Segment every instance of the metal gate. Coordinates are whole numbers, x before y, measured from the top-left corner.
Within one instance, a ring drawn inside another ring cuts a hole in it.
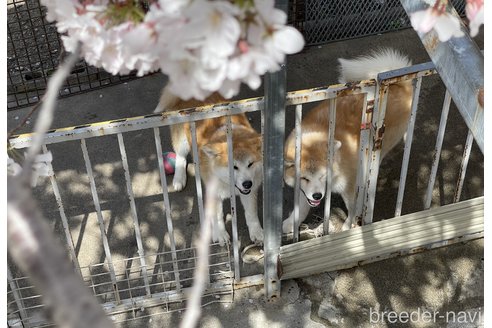
[[[107,312],[118,322],[184,309],[196,261],[193,232],[202,220],[203,204],[199,167],[195,165],[195,191],[192,195],[168,192],[168,183],[162,158],[163,142],[168,145],[166,126],[186,122],[194,123],[207,118],[246,113],[253,117],[256,126],[263,126],[264,99],[262,97],[209,106],[52,130],[45,137],[44,153],[49,150],[54,154],[52,173],[48,184],[36,190],[40,202],[58,210],[50,215],[55,230],[65,242],[74,266]],[[335,109],[337,96],[353,94],[366,94],[362,120],[368,120],[371,113],[374,122],[383,121],[385,104],[383,95],[390,84],[406,79],[413,80],[414,95],[403,157],[394,219],[371,224],[378,177],[378,157],[373,157],[372,141],[379,128],[361,130],[358,189],[358,214],[367,225],[349,231],[282,246],[279,251],[279,267],[272,267],[269,261],[252,266],[244,262],[240,255],[248,241],[248,234],[241,234],[242,212],[231,209],[232,241],[227,247],[211,244],[208,286],[201,303],[232,301],[234,288],[263,283],[268,270],[275,272],[281,280],[322,271],[345,268],[368,262],[483,236],[483,202],[481,198],[460,203],[462,189],[474,136],[469,133],[464,147],[454,199],[457,205],[448,205],[440,209],[430,208],[451,99],[446,92],[441,116],[423,211],[401,217],[405,185],[422,80],[435,74],[432,64],[427,63],[378,75],[379,79],[291,92],[286,97],[287,109],[296,112],[296,124],[300,123],[303,109],[316,102],[331,99],[331,106]],[[50,326],[49,321],[42,316],[43,302],[28,280],[11,265],[8,274],[8,326]],[[11,137],[10,144],[17,149],[28,147],[31,141],[31,134]],[[405,244],[399,244],[393,234],[398,228],[412,233]],[[331,205],[327,200],[322,223],[328,232]],[[265,240],[278,232],[265,228],[268,218],[264,217]],[[360,252],[341,253],[341,249],[354,244]],[[328,254],[330,249],[335,252],[330,261],[319,261],[319,257]],[[433,216],[437,223],[429,228],[426,217]],[[193,139],[193,158],[197,159],[198,149]],[[294,242],[299,240],[298,223],[294,235]],[[193,182],[189,180],[188,192],[193,190]],[[449,213],[460,213],[449,221]],[[381,231],[381,238],[374,237],[376,231]],[[376,244],[368,243],[367,233]]]

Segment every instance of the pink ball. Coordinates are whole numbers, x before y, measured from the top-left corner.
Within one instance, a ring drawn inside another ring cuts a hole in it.
[[[163,155],[164,169],[166,174],[169,175],[173,174],[175,170],[176,156],[177,155],[173,152],[164,152]]]

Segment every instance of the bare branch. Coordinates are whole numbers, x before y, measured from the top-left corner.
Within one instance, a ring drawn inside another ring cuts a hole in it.
[[[88,288],[83,283],[80,276],[75,273],[63,246],[59,244],[32,196],[30,186],[30,178],[32,174],[32,166],[36,157],[40,152],[44,137],[52,122],[58,91],[78,57],[76,50],[51,78],[45,95],[40,114],[36,122],[33,144],[28,150],[24,163],[22,173],[18,176],[8,178],[7,232],[9,253],[16,264],[24,273],[28,275],[43,296],[49,313],[56,324],[62,327],[112,327],[111,323],[103,310]]]
[[[34,131],[33,141],[31,147],[29,148],[23,164],[23,171],[21,177],[25,181],[30,181],[30,177],[32,173],[31,169],[36,155],[40,153],[45,134],[52,124],[56,102],[58,96],[59,90],[70,73],[71,69],[78,59],[80,46],[79,44],[77,48],[57,70],[50,79],[47,86],[46,94],[44,95],[39,116],[36,121]]]
[[[74,270],[62,245],[57,242],[45,218],[41,216],[41,211],[33,199],[30,188],[17,177],[8,177],[8,206],[7,225],[8,247],[12,258],[22,271],[27,274],[44,297],[44,302],[54,321],[61,327],[75,327],[79,328],[100,327],[112,327],[112,324],[99,304]]]
[[[213,178],[207,185],[207,190],[205,205],[205,218],[201,226],[200,237],[197,246],[197,264],[194,275],[194,282],[191,291],[190,299],[188,300],[187,307],[183,320],[181,322],[180,328],[191,328],[196,327],[201,311],[201,298],[206,286],[207,277],[208,275],[209,253],[209,247],[211,236],[211,231],[212,223],[217,214],[216,205],[218,201],[217,192],[217,187],[218,183],[217,178]]]

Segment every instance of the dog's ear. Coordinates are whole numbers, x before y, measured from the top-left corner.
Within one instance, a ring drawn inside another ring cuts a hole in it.
[[[201,147],[201,151],[203,151],[209,158],[213,158],[218,156],[220,153],[219,148],[218,150],[217,144],[211,143],[212,144],[203,145],[205,146]]]

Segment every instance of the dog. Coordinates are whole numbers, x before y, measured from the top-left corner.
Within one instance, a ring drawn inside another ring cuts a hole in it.
[[[262,138],[250,124],[245,114],[231,115],[233,159],[235,194],[239,196],[242,203],[251,241],[256,244],[261,244],[263,240],[263,231],[258,217],[257,200],[258,190],[262,183]],[[214,176],[219,182],[216,192],[220,200],[217,206],[217,214],[213,232],[213,241],[223,245],[229,241],[229,236],[224,223],[222,202],[230,197],[227,133],[226,127],[227,117],[222,117],[197,121],[196,126],[197,145],[199,151],[200,171],[201,177],[206,189],[208,184]],[[171,133],[172,145],[176,155],[176,163],[173,181],[173,186],[176,191],[180,191],[185,187],[187,178],[186,173],[187,162],[186,158],[191,149],[191,135],[189,123],[171,125]],[[225,102],[224,98],[216,92],[203,101],[198,101],[193,99],[186,101],[181,100],[164,88],[155,112],[183,109]]]
[[[360,94],[341,97],[336,100],[335,151],[332,172],[332,192],[341,194],[348,211],[347,218],[342,226],[342,230],[349,230],[354,223],[356,206],[356,185],[362,113],[364,95]],[[305,221],[311,207],[317,207],[325,195],[326,187],[329,116],[329,107],[327,99],[305,115],[302,121],[300,181],[299,222]],[[411,81],[404,81],[389,86],[385,119],[385,129],[380,160],[405,136],[410,115],[413,90]],[[340,73],[339,82],[344,83],[370,79],[375,79],[378,73],[413,65],[411,61],[404,55],[393,49],[386,48],[373,52],[368,56],[364,56],[353,59],[338,59]],[[289,136],[285,143],[284,179],[286,184],[295,187],[295,129]],[[283,233],[291,233],[293,230],[294,212],[283,222]]]

